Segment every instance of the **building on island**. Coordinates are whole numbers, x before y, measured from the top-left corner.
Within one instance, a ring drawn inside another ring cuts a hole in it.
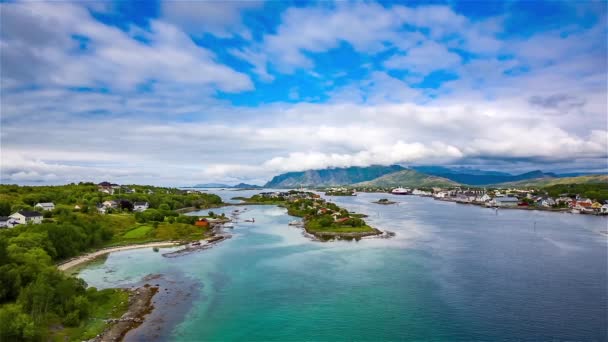
[[[40,213],[35,211],[31,211],[21,210],[9,216],[14,219],[19,223],[17,224],[26,224],[28,223],[37,224],[41,223],[43,219],[43,215]]]

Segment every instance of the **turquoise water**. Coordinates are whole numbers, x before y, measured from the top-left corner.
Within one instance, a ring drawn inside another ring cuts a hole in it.
[[[237,340],[261,341],[428,340],[607,340],[607,219],[602,217],[515,210],[494,210],[416,197],[398,196],[399,205],[382,206],[369,203],[387,195],[381,194],[361,194],[356,197],[335,197],[330,199],[341,205],[369,215],[368,222],[376,227],[396,232],[393,239],[368,239],[357,242],[314,242],[303,236],[301,230],[287,225],[293,218],[287,216],[284,209],[272,206],[249,206],[240,219],[255,218],[255,223],[238,222],[233,232],[233,238],[205,251],[171,259],[149,250],[134,250],[110,254],[105,262],[89,266],[79,274],[91,285],[101,287],[124,286],[134,283],[151,273],[165,273],[198,285],[192,290],[197,292],[183,319],[165,329],[164,338],[177,341],[214,341]],[[220,191],[225,200],[238,195],[249,196],[249,192]],[[157,308],[170,317],[172,307]]]

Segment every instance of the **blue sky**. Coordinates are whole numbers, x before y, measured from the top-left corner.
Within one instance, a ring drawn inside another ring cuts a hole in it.
[[[193,1],[39,2],[1,2],[1,83],[2,183],[57,183],[85,180],[181,185],[209,181],[262,183],[277,173],[318,168],[383,164],[420,165],[426,164],[459,165],[515,172],[537,169],[556,171],[606,171],[608,161],[606,47],[606,2],[515,1],[383,2],[197,2]]]

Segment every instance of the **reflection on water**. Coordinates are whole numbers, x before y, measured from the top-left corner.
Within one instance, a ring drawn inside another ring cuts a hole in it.
[[[392,239],[365,239],[358,241],[315,242],[305,237],[300,229],[286,225],[292,220],[283,208],[272,206],[239,206],[239,220],[232,231],[234,237],[209,250],[169,260],[149,250],[134,250],[111,254],[103,265],[89,265],[80,275],[92,286],[106,287],[136,282],[147,274],[177,271],[201,285],[191,310],[179,325],[171,327],[172,340],[413,340],[493,340],[506,338],[528,340],[568,339],[575,340],[606,340],[607,267],[606,236],[597,232],[606,231],[606,219],[601,217],[516,210],[499,211],[417,197],[392,196],[400,203],[386,206],[371,203],[387,194],[361,194],[355,197],[331,197],[332,201],[351,210],[370,215],[366,220],[376,228],[397,232]],[[216,191],[226,200],[236,196],[250,196],[258,191],[227,191]],[[229,215],[237,207],[225,207],[213,211]],[[255,224],[244,221],[255,217]]]

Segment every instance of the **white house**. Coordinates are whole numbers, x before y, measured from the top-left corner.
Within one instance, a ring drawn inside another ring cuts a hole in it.
[[[147,210],[149,207],[149,203],[147,202],[136,202],[135,201],[133,210],[139,212]]]
[[[9,216],[12,218],[18,221],[18,224],[25,224],[30,223],[37,224],[41,223],[43,219],[43,215],[41,213],[34,211],[29,211],[21,210]]]
[[[434,194],[433,196],[436,198],[444,198],[448,196],[448,193],[444,191],[440,191],[440,192]]]
[[[538,205],[545,207],[550,207],[556,204],[556,202],[551,198],[540,198],[537,202]]]
[[[491,200],[491,198],[488,194],[484,194],[481,196],[479,196],[475,198],[475,202],[483,203],[487,202]]]
[[[15,219],[11,217],[0,217],[0,228],[11,228],[20,223]]]
[[[38,203],[33,207],[38,208],[42,210],[49,211],[56,209],[54,203],[50,202],[40,202],[42,203]]]
[[[107,200],[103,202],[102,205],[107,208],[114,208],[118,207],[118,202],[113,200]]]

